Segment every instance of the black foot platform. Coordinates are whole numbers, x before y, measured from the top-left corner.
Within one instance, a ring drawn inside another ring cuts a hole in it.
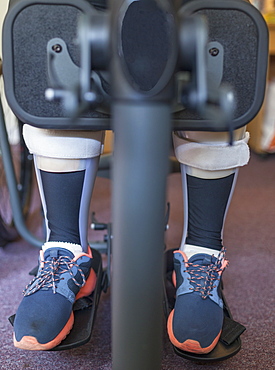
[[[91,337],[96,315],[97,309],[99,302],[102,290],[104,290],[104,280],[105,273],[102,268],[102,262],[100,253],[92,248],[94,263],[93,267],[97,275],[97,282],[96,287],[94,291],[90,296],[79,299],[74,305],[73,309],[74,311],[74,324],[72,329],[68,335],[58,346],[54,347],[51,351],[55,351],[66,350],[78,347],[85,344],[89,341]],[[13,324],[15,318],[15,314],[8,319]]]
[[[184,358],[198,362],[221,361],[229,358],[237,354],[241,348],[241,341],[240,336],[246,329],[244,326],[233,320],[232,316],[222,291],[222,295],[224,306],[224,320],[222,332],[220,339],[217,345],[210,353],[201,355],[183,351],[173,345],[176,354]],[[173,264],[173,250],[168,250],[165,254],[166,267],[165,288],[165,301],[164,299],[165,312],[167,317],[174,306],[176,290],[172,282],[172,275],[174,267]]]

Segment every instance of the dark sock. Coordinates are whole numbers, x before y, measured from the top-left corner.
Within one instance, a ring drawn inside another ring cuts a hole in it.
[[[50,232],[49,241],[59,241],[80,244],[79,215],[80,205],[83,188],[84,177],[85,175],[85,170],[81,171],[61,173],[56,173],[40,171],[46,206],[46,217],[48,221],[48,225]]]
[[[234,179],[234,174],[218,179],[203,179],[187,175],[188,210],[188,229],[187,233],[186,244],[212,248],[218,250],[222,249],[222,240],[221,236],[225,214]]]

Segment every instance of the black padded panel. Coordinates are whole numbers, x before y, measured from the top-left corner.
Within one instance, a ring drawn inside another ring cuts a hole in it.
[[[45,90],[49,87],[47,77],[47,44],[49,40],[55,37],[62,38],[66,43],[72,59],[79,66],[79,52],[78,47],[73,43],[76,38],[76,26],[80,12],[77,8],[70,6],[57,5],[51,6],[44,4],[38,4],[26,8],[16,17],[13,28],[13,49],[16,56],[14,63],[14,74],[15,96],[18,103],[24,111],[35,116],[52,117],[64,116],[58,102],[47,102],[45,98]],[[26,22],[31,19],[36,21]]]
[[[206,18],[209,31],[209,42],[218,42],[223,46],[224,52],[224,58],[222,82],[231,86],[234,92],[236,101],[236,108],[234,116],[234,128],[243,126],[251,121],[257,113],[261,106],[264,97],[268,52],[268,33],[267,28],[260,13],[251,5],[247,1],[241,0],[222,0],[196,1],[189,0],[183,7],[187,15],[189,14],[200,15]],[[202,120],[196,113],[184,110],[173,115],[177,120],[175,124],[179,128],[199,125]]]
[[[137,88],[144,91],[148,91],[155,87],[163,74],[172,49],[169,42],[170,26],[165,11],[159,8],[156,3],[149,1],[134,1],[128,8],[122,22],[122,30],[121,34],[123,55],[127,69],[126,73]]]
[[[91,128],[91,118],[93,118],[93,129],[110,128],[109,115],[100,112],[91,111],[80,119],[78,127],[72,127],[64,117],[63,108],[59,102],[49,102],[45,100],[45,90],[49,85],[47,73],[47,65],[46,50],[48,41],[57,36],[66,42],[70,56],[75,63],[79,66],[79,50],[75,42],[79,14],[93,10],[91,3],[96,2],[97,7],[103,9],[106,5],[105,0],[94,0],[89,1],[81,0],[44,0],[36,1],[17,0],[15,5],[11,8],[3,29],[3,69],[8,101],[17,116],[23,121],[40,127],[57,128]],[[222,82],[228,83],[232,86],[236,96],[237,106],[233,123],[233,128],[241,127],[252,120],[260,108],[264,97],[266,72],[268,53],[268,31],[261,15],[255,8],[243,0],[190,0],[183,5],[183,9],[186,15],[193,14],[199,14],[207,19],[209,27],[209,41],[218,41],[224,48],[224,60]],[[212,130],[211,125],[196,114],[184,109],[174,114],[173,125],[175,129],[206,130]],[[155,47],[166,45],[167,49],[161,55],[157,49],[160,63],[148,81],[140,72],[132,77],[142,90],[147,91],[157,80],[165,66],[165,59],[169,54],[168,42],[164,40],[163,44],[157,43]],[[125,56],[129,74],[134,74],[130,67],[131,52],[130,45],[124,34]],[[104,90],[109,90],[108,81],[102,81]],[[127,32],[129,32],[129,25],[135,14],[128,18]],[[158,25],[160,27],[162,14],[159,14]],[[146,74],[150,73],[149,67]]]
[[[107,7],[107,0],[85,0],[89,3],[96,8],[101,9],[106,9]],[[9,8],[20,2],[22,0],[10,0],[9,3]]]
[[[45,96],[45,91],[49,86],[47,67],[47,43],[54,38],[61,38],[66,44],[72,61],[78,66],[80,61],[80,50],[76,42],[79,17],[85,12],[89,12],[92,8],[88,1],[82,1],[64,0],[51,2],[42,0],[37,2],[29,3],[25,1],[18,1],[12,6],[3,28],[3,44],[4,74],[7,98],[16,115],[24,122],[40,127],[47,125],[48,128],[62,127],[66,128],[73,123],[64,118],[64,111],[62,105],[59,101],[46,101]],[[91,118],[95,118],[95,129],[109,128],[109,115],[95,111],[91,111],[84,114],[79,121],[79,127],[87,127]],[[96,3],[97,7],[103,9],[106,5],[104,0],[92,0],[91,3]]]

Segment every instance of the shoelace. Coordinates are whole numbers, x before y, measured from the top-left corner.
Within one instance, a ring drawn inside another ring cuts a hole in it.
[[[193,263],[187,263],[187,271],[190,276],[189,280],[193,287],[189,289],[200,293],[202,298],[206,299],[207,297],[212,295],[212,290],[217,287],[214,283],[217,279],[219,282],[222,273],[228,265],[229,261],[225,260],[225,247],[220,252],[215,262],[208,265],[201,265]]]
[[[28,296],[43,288],[52,288],[54,294],[56,293],[57,283],[63,279],[62,274],[69,272],[72,279],[77,286],[81,288],[85,285],[86,281],[85,275],[77,263],[73,262],[69,257],[65,256],[61,256],[58,258],[53,258],[50,260],[45,261],[41,261],[44,265],[38,276],[35,277],[27,286],[23,292],[24,296]],[[73,266],[76,266],[82,278],[82,283],[78,283],[73,274],[72,269]],[[33,284],[33,286],[28,292],[28,290]]]

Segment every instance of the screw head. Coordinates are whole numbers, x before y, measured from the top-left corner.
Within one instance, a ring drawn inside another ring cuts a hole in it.
[[[52,46],[52,50],[56,53],[60,53],[62,50],[62,46],[60,44],[56,44]]]
[[[209,52],[211,56],[216,57],[219,53],[219,49],[215,47],[214,47],[210,49],[209,48]]]

